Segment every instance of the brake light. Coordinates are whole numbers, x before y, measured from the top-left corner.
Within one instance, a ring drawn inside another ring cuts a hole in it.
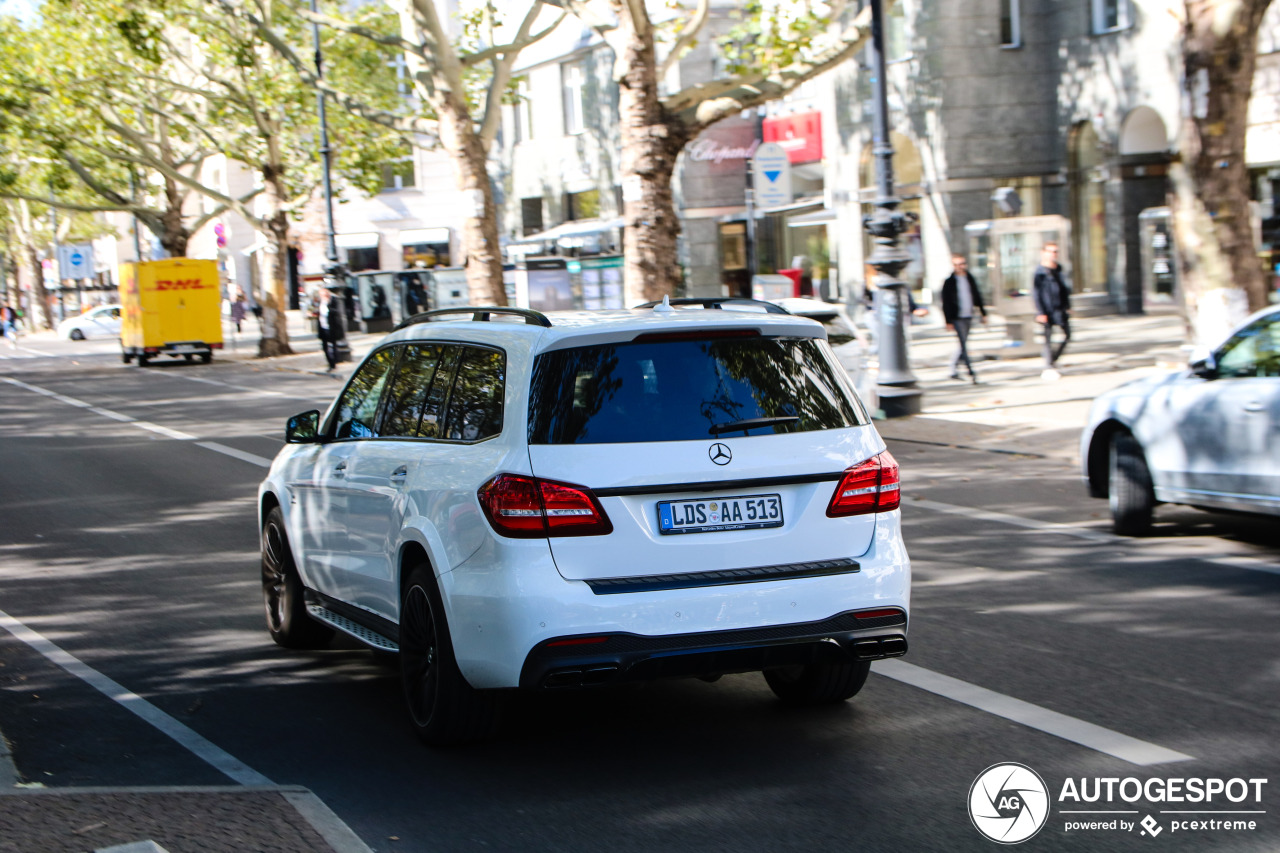
[[[832,497],[827,510],[827,517],[840,517],[871,513],[886,512],[900,507],[899,465],[888,450],[846,470],[840,483]]]
[[[493,529],[501,535],[514,538],[540,538],[550,536],[606,535],[612,532],[612,525],[596,497],[585,487],[513,474],[500,474],[479,489],[478,496],[482,508]]]

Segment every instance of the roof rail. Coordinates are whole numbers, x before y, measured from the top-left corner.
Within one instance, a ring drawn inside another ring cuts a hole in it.
[[[397,331],[412,325],[429,322],[445,315],[470,314],[473,321],[489,321],[492,314],[501,314],[523,317],[526,324],[550,328],[553,324],[543,313],[534,310],[512,307],[490,306],[464,306],[433,309],[415,314],[404,320],[395,327]]]
[[[764,308],[766,313],[783,314],[791,314],[785,308],[775,303],[742,297],[687,297],[666,300],[662,303],[653,301],[636,306],[634,310],[652,309],[664,303],[674,307],[696,305],[708,309],[722,309],[727,305],[740,305],[759,306]]]

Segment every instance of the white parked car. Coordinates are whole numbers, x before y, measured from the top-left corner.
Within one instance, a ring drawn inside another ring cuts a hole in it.
[[[79,341],[91,338],[118,338],[120,334],[122,306],[118,304],[111,304],[92,308],[74,317],[67,318],[58,324],[57,333],[60,338]]]
[[[1109,499],[1116,532],[1136,536],[1148,531],[1156,504],[1163,502],[1213,509],[1280,515],[1280,306],[1256,312],[1221,345],[1185,369],[1144,378],[1107,392],[1096,399],[1080,442],[1083,473],[1092,496]]]
[[[782,700],[799,703],[842,702],[862,688],[872,660],[905,654],[911,568],[900,530],[898,467],[835,360],[819,324],[756,302],[756,311],[676,309],[664,304],[646,310],[541,314],[521,309],[445,308],[414,316],[368,354],[326,413],[311,411],[289,420],[286,441],[259,490],[263,586],[269,632],[286,648],[322,645],[335,628],[382,652],[397,654],[411,721],[423,740],[437,745],[484,736],[493,722],[501,690],[573,688],[635,680],[759,671]]]

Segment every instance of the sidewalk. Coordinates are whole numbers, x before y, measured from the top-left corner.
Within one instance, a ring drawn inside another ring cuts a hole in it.
[[[955,338],[942,327],[914,327],[910,350],[911,365],[923,393],[923,413],[912,417],[878,421],[877,427],[884,437],[1048,457],[1075,464],[1078,457],[1078,440],[1095,395],[1155,371],[1180,368],[1186,364],[1188,354],[1183,348],[1183,322],[1180,315],[1170,313],[1133,316],[1110,315],[1072,319],[1073,337],[1058,365],[1060,380],[1043,379],[1039,342],[1018,347],[1007,346],[1003,328],[994,321],[990,327],[978,326],[969,338],[969,350],[981,384],[971,385],[966,374],[961,381],[949,379],[951,355],[956,347]]]

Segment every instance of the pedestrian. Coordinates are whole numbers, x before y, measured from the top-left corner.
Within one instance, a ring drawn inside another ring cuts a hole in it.
[[[1061,266],[1058,262],[1059,246],[1053,242],[1043,244],[1041,252],[1041,262],[1035,271],[1033,283],[1033,297],[1037,323],[1042,324],[1044,335],[1043,355],[1045,366],[1041,376],[1045,379],[1055,380],[1062,376],[1056,368],[1056,364],[1070,339],[1069,313],[1070,309],[1070,290],[1063,278]],[[1063,337],[1055,349],[1052,344],[1052,331],[1055,326],[1061,328]]]
[[[317,292],[318,302],[315,308],[318,326],[317,334],[321,342],[328,367],[326,372],[333,373],[338,359],[338,342],[342,336],[342,318],[341,313],[328,288],[320,287]]]
[[[17,312],[11,305],[5,304],[0,310],[0,324],[2,324],[3,333],[4,337],[8,339],[13,349],[17,349],[18,346],[17,341],[18,336],[17,329]]]
[[[967,350],[967,340],[976,311],[981,323],[987,323],[986,310],[978,287],[972,275],[968,272],[967,261],[963,255],[957,254],[952,256],[953,272],[942,284],[941,298],[946,330],[956,332],[958,347],[951,360],[950,379],[960,380],[958,370],[960,362],[964,362],[973,384],[978,384],[978,379]]]
[[[231,304],[230,311],[231,318],[235,325],[237,334],[242,331],[241,325],[246,315],[246,309],[247,301],[244,292],[237,286],[234,292],[234,296]]]

